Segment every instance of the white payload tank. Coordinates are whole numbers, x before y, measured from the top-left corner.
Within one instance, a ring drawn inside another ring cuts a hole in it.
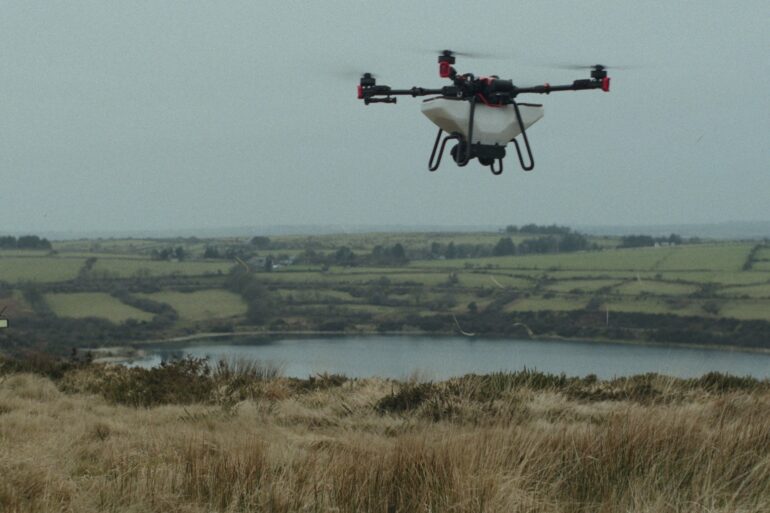
[[[475,107],[472,144],[495,145],[505,146],[509,142],[523,131],[519,125],[513,105],[508,105],[491,107],[478,102]],[[459,133],[468,138],[468,131],[471,105],[469,101],[450,99],[439,97],[426,100],[422,103],[421,110],[430,120],[447,133]],[[519,104],[519,109],[524,127],[528,128],[542,117],[544,113],[542,105],[534,104]]]

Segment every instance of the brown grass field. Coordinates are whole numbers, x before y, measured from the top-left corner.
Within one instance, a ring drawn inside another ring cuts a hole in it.
[[[305,512],[770,512],[770,382],[714,375],[691,381],[651,376],[602,381],[523,373],[463,377],[439,383],[401,383],[376,379],[350,380],[330,375],[304,381],[277,377],[250,367],[181,370],[174,367],[150,371],[94,366],[71,370],[53,380],[17,370],[0,373],[0,512],[227,512],[244,511]]]

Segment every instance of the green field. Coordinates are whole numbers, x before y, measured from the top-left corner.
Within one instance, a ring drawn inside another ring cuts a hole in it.
[[[148,321],[152,319],[153,315],[125,304],[106,293],[53,293],[45,295],[45,301],[57,316],[62,317],[82,318],[87,317],[101,317],[116,323],[120,323],[130,319],[142,321]]]
[[[696,292],[697,286],[685,284],[657,281],[644,279],[646,280],[634,280],[623,284],[617,287],[615,291],[621,294],[634,296],[646,294],[665,296],[670,296],[687,295]]]
[[[616,312],[659,314],[667,314],[689,316],[707,316],[707,313],[703,310],[700,302],[696,301],[684,301],[678,302],[666,301],[665,299],[653,298],[624,297],[622,298],[610,298],[601,306],[602,310],[607,310],[611,313]]]
[[[105,273],[110,276],[125,278],[141,275],[150,276],[183,275],[191,276],[224,273],[228,272],[235,264],[229,261],[184,261],[180,262],[130,258],[124,259],[113,258],[105,259],[98,258],[93,268],[94,272]]]
[[[547,284],[547,289],[557,292],[569,292],[573,291],[594,292],[601,289],[613,288],[620,284],[619,280],[595,279],[585,279],[583,280],[567,279],[565,280],[560,280]]]
[[[246,304],[241,297],[231,292],[224,290],[209,289],[190,292],[163,291],[158,293],[136,294],[139,296],[170,305],[179,315],[181,319],[191,321],[199,321],[211,319],[219,319],[243,315],[246,311]]]
[[[758,319],[770,321],[770,301],[746,300],[731,300],[722,306],[720,313],[721,316],[745,320]]]
[[[559,296],[554,298],[532,297],[519,299],[505,306],[505,311],[511,312],[522,311],[566,311],[583,309],[586,305],[588,299],[578,296]]]
[[[721,294],[727,296],[738,297],[747,296],[751,298],[763,298],[770,299],[770,283],[765,283],[757,285],[725,288],[720,291]]]
[[[85,260],[80,258],[62,258],[54,256],[35,257],[23,257],[19,256],[7,257],[0,255],[0,281],[4,281],[9,283],[30,282],[42,283],[47,282],[60,282],[70,280],[76,277]]]

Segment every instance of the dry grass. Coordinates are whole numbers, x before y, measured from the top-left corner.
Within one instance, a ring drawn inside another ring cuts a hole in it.
[[[440,383],[399,383],[382,380],[349,380],[331,375],[303,381],[279,378],[257,367],[244,365],[193,372],[211,385],[202,397],[188,404],[166,404],[140,409],[83,392],[105,384],[103,375],[112,371],[96,366],[68,370],[55,382],[35,374],[11,372],[0,378],[0,512],[70,511],[75,512],[129,511],[188,512],[238,511],[433,512],[616,512],[762,512],[770,510],[770,383],[715,375],[689,381],[650,376],[604,382],[590,378],[579,380],[533,373],[468,376]],[[146,382],[163,382],[167,375],[158,372]]]

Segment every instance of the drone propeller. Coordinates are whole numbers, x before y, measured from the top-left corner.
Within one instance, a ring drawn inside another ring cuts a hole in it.
[[[622,65],[618,66],[612,65],[611,66],[600,64],[589,65],[575,64],[553,64],[549,65],[546,65],[546,67],[569,70],[596,70],[594,69],[605,70],[609,69],[616,70],[624,70],[637,69],[639,66],[632,66]]]
[[[451,57],[459,57],[477,59],[502,59],[511,58],[513,57],[500,54],[488,52],[479,52],[457,51],[449,49],[433,49],[417,48],[418,53],[423,53],[437,55],[435,54]]]
[[[335,69],[327,70],[328,74],[333,76],[347,80],[357,80],[365,76],[371,78],[378,78],[378,74],[370,72],[366,72],[355,69],[346,69]]]
[[[448,49],[444,49],[433,52],[443,55],[450,56],[455,56],[471,58],[493,58],[490,54],[479,53],[475,52],[468,52],[460,51],[460,52]]]

